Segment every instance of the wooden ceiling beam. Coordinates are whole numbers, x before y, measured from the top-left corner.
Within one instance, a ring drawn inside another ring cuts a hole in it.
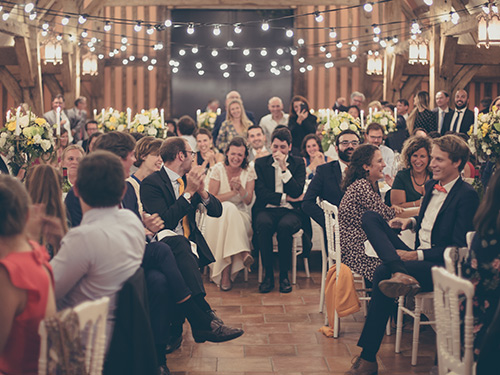
[[[20,70],[21,75],[20,79],[21,87],[33,87],[35,83],[35,78],[34,71],[32,66],[30,49],[29,42],[27,38],[21,37],[15,37],[15,46],[14,46]]]
[[[18,65],[18,59],[17,59],[15,47],[9,47],[11,46],[7,47],[0,47],[0,66],[13,65]]]
[[[5,66],[0,66],[0,81],[7,90],[9,94],[13,97],[15,103],[22,103],[23,99],[22,90],[18,83],[17,79],[13,76]]]
[[[469,45],[458,45],[456,52],[456,58],[455,63],[461,65],[496,65],[500,64],[500,46],[492,46],[488,49],[483,47],[479,48],[475,46]]]
[[[147,6],[167,6],[170,8],[195,9],[267,9],[294,8],[300,6],[306,6],[310,5],[321,6],[351,6],[353,1],[345,0],[277,0],[270,2],[267,0],[256,0],[236,2],[232,0],[171,0],[167,1],[163,0],[147,0]],[[102,6],[141,6],[145,5],[144,0],[104,0]]]

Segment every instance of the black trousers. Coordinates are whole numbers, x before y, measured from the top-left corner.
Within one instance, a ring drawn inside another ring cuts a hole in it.
[[[293,240],[293,234],[300,230],[301,226],[301,219],[298,213],[292,210],[284,208],[267,208],[257,213],[255,221],[255,227],[259,248],[261,252],[263,266],[265,270],[266,277],[273,277],[273,234],[277,233],[280,274],[284,274],[288,272],[291,267],[292,248]]]
[[[395,250],[411,250],[398,236],[382,217],[377,213],[368,211],[364,214],[362,220],[362,226],[369,240],[380,258],[384,263],[375,270],[373,281],[372,295],[366,319],[358,344],[367,353],[371,356],[375,356],[379,349],[384,336],[386,324],[392,310],[395,300],[384,295],[378,287],[380,281],[390,278],[393,272],[390,266],[390,264],[401,259]],[[426,261],[404,261],[402,263],[407,273],[417,279],[420,284],[422,292],[428,292],[433,290],[431,269],[437,263]]]

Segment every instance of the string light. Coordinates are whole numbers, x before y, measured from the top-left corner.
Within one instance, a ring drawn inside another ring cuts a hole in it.
[[[250,72],[252,71],[252,66],[253,68],[252,64],[248,63],[247,65],[246,63],[245,70],[245,71]]]
[[[248,73],[248,74],[250,78],[254,78],[255,76],[255,72],[252,71]]]
[[[457,24],[458,24],[460,18],[458,14],[459,13],[454,12],[451,12],[450,15],[451,22],[456,25]]]
[[[319,23],[323,21],[324,19],[323,15],[318,11],[316,11],[315,13],[314,11],[315,21]]]
[[[271,61],[270,64],[271,66],[275,67],[279,64],[275,61]]]
[[[250,54],[250,50],[248,49],[244,49],[242,53],[244,54],[242,55],[248,56]]]
[[[146,31],[148,35],[152,35],[153,34],[155,30],[154,27],[149,27]]]
[[[134,31],[139,32],[142,30],[142,26],[140,21],[138,21],[136,25],[134,27]]]
[[[78,19],[79,24],[84,24],[87,20],[86,16],[84,15],[80,15]]]
[[[373,25],[373,30],[374,34],[380,34],[381,32],[381,30],[379,26],[377,25]]]
[[[299,45],[300,46],[304,45],[305,42],[304,39],[300,38],[300,40],[299,38],[297,42]]]
[[[187,53],[186,52],[184,49],[180,49],[179,51],[179,55],[182,56],[183,56]]]
[[[227,63],[223,63],[220,65],[220,69],[223,70],[224,70],[228,69],[228,65]]]
[[[82,38],[86,38],[88,35],[88,33],[86,29],[84,29],[81,34]]]
[[[276,52],[278,55],[283,55],[284,51],[282,48],[278,48]]]
[[[192,35],[193,34],[195,30],[194,29],[194,24],[192,23],[190,23],[187,29],[187,33],[190,35]]]
[[[199,50],[198,51],[198,47],[194,46],[195,47],[192,47],[191,51],[193,54],[197,54]]]
[[[221,33],[220,27],[219,25],[215,25],[213,30],[213,34],[216,36],[219,36]]]
[[[142,57],[142,60],[143,62],[147,62],[149,58],[147,58],[149,57],[145,55]]]
[[[364,10],[369,13],[373,11],[373,3],[369,2],[367,2],[363,7]]]
[[[212,56],[215,57],[218,55],[218,51],[215,49],[213,49],[211,53]]]
[[[162,42],[157,42],[159,43],[156,43],[153,47],[154,50],[162,50],[164,46]]]
[[[373,42],[378,43],[380,40],[379,36],[375,35],[374,34],[373,41]]]
[[[123,59],[122,61],[123,65],[127,65],[129,61],[128,59]]]
[[[261,29],[264,31],[268,31],[270,27],[269,23],[266,21],[264,21],[261,26]]]
[[[176,67],[173,67],[172,69],[172,73],[174,73],[174,74],[178,72],[180,70]]]
[[[42,36],[45,37],[49,34],[48,33],[46,30],[43,30],[41,33]]]
[[[168,19],[164,21],[164,26],[168,28],[172,26],[172,21],[169,19]]]
[[[290,49],[290,54],[293,56],[297,55],[297,50],[293,49]]]
[[[309,71],[312,71],[313,70],[313,66],[311,65],[307,65],[306,69]]]
[[[325,52],[326,50],[326,46],[322,45],[323,46],[319,46],[321,47],[319,48],[321,52]]]
[[[36,19],[37,13],[35,12],[33,12],[29,14],[29,18],[32,22],[33,21]]]
[[[205,72],[203,70],[199,70],[198,73],[200,76],[204,75]]]
[[[49,24],[45,22],[42,26],[42,29],[46,31],[49,29]]]
[[[337,48],[342,48],[343,45],[342,42],[339,41],[336,45]]]
[[[129,56],[129,59],[132,63],[135,59],[135,56],[134,55],[130,55],[132,56]]]
[[[331,28],[329,33],[329,37],[333,39],[337,37],[337,34],[334,28]]]
[[[98,57],[98,59],[102,60],[104,58],[104,54],[99,54]]]
[[[5,21],[7,21],[10,15],[10,13],[6,12],[2,15],[2,19]]]
[[[332,57],[332,54],[329,52],[325,54],[325,57],[329,59]]]
[[[306,68],[304,67],[300,67],[299,70],[300,73],[305,73],[306,72]]]
[[[433,5],[433,0],[424,0],[424,3],[429,6]]]
[[[153,58],[152,60],[151,58],[151,64],[154,65],[157,63],[157,60]]]
[[[229,78],[230,77],[230,73],[228,72],[224,72],[223,75],[224,78]]]
[[[128,42],[128,40],[126,36],[122,36],[121,43],[123,44],[127,44]]]
[[[293,37],[294,33],[292,29],[287,29],[285,35],[290,38]]]
[[[147,71],[151,71],[155,68],[153,67],[155,66],[149,65],[147,69],[149,70]]]
[[[228,48],[232,48],[234,46],[234,42],[230,40],[226,43],[226,44]]]
[[[201,62],[197,62],[195,65],[195,66],[197,69],[201,69],[203,65],[202,64]]]
[[[305,58],[303,57],[299,57],[298,62],[302,64],[303,63],[305,62]]]
[[[127,46],[126,45],[122,45],[120,48],[121,51],[123,52],[127,50]]]
[[[261,56],[265,57],[266,55],[267,57],[267,51],[264,47],[260,52]]]
[[[239,34],[242,32],[241,26],[238,24],[237,23],[234,27],[234,33]]]
[[[69,23],[69,18],[70,17],[66,16],[62,18],[61,23],[64,27],[65,26]]]
[[[34,5],[33,3],[29,3],[27,4],[26,4],[24,9],[26,13],[32,13],[30,12],[34,9]]]
[[[109,32],[111,29],[111,25],[109,21],[106,21],[105,25],[104,26],[104,31]]]

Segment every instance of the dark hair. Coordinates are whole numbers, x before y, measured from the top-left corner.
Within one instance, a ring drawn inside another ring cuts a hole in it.
[[[500,170],[496,170],[490,180],[483,198],[478,208],[474,218],[474,225],[479,236],[483,238],[492,232],[496,233],[500,232]]]
[[[15,178],[8,175],[0,174],[0,236],[5,237],[9,237],[23,233],[27,220],[29,207],[31,203],[31,200],[24,186]]]
[[[183,115],[179,120],[177,124],[177,127],[179,131],[180,131],[182,135],[192,135],[196,129],[196,125],[194,120],[188,115]]]
[[[225,152],[225,159],[224,161],[225,165],[229,165],[228,154],[229,151],[231,146],[240,147],[244,147],[245,151],[245,156],[243,161],[242,162],[241,167],[242,169],[246,169],[248,165],[248,159],[249,153],[248,148],[244,139],[244,138],[237,136],[238,137],[234,137],[228,145]]]
[[[448,153],[450,160],[453,162],[461,161],[458,170],[462,171],[469,158],[470,150],[467,144],[463,139],[456,135],[452,134],[448,134],[433,140],[433,144],[439,147],[444,152]]]
[[[356,148],[351,157],[350,163],[347,169],[346,169],[344,178],[343,178],[341,186],[342,190],[346,191],[351,184],[357,180],[367,177],[367,171],[362,167],[365,165],[371,165],[375,152],[379,148],[375,146],[370,144],[364,144]]]
[[[280,126],[276,127],[271,136],[271,144],[275,138],[279,139],[281,141],[286,141],[290,146],[292,143],[292,136],[290,131],[286,126],[278,127]]]
[[[307,157],[309,156],[306,149],[306,145],[309,140],[314,139],[316,142],[319,148],[319,152],[323,152],[322,146],[321,145],[321,141],[317,135],[315,134],[309,134],[304,137],[304,138],[301,145],[301,154],[303,157]]]
[[[75,107],[77,107],[80,102],[86,102],[86,98],[82,96],[81,96],[77,98],[74,103]]]
[[[428,133],[428,137],[432,139],[438,138],[442,136],[441,135],[439,132],[435,131],[432,131]],[[425,131],[423,128],[417,128],[420,130]]]
[[[491,97],[487,97],[482,99],[481,98],[480,103],[481,105],[486,108],[489,108],[492,102],[492,98]]]
[[[120,157],[122,159],[126,159],[129,154],[134,150],[136,143],[135,139],[128,133],[114,131],[104,134],[97,139],[94,146],[94,150],[104,150],[109,151]]]
[[[159,151],[163,141],[152,136],[144,136],[136,143],[135,154],[136,161],[134,162],[134,166],[139,167],[143,164],[144,160],[147,156],[151,154],[155,155],[159,155]]]
[[[86,144],[87,149],[84,151],[87,153],[89,153],[89,148],[91,144],[93,139],[96,138],[97,138],[103,135],[103,133],[98,131],[98,132],[91,134],[88,139],[87,146]]]
[[[348,134],[355,134],[358,139],[358,141],[361,141],[360,136],[354,131],[350,129],[347,129],[343,131],[336,137],[335,142],[335,143],[338,148],[340,141],[340,139],[343,135]]]
[[[56,99],[62,99],[63,103],[65,101],[64,96],[61,94],[57,94],[53,99],[52,101]]]
[[[375,130],[381,130],[383,135],[384,133],[384,128],[382,125],[378,123],[373,122],[369,124],[366,129],[366,135],[369,135],[370,131]]]
[[[125,174],[123,166],[118,156],[108,151],[101,150],[94,152],[83,158],[79,165],[78,169],[76,185],[78,196],[88,205],[93,208],[102,207],[110,207],[118,205],[122,198],[125,187]]]
[[[260,129],[264,135],[264,133],[263,128],[259,125],[254,125],[250,126],[247,130],[247,134],[248,134],[250,130],[255,129]]]
[[[95,120],[90,120],[86,122],[85,125],[85,130],[86,132],[88,128],[88,124],[92,123],[98,125],[98,122]]]
[[[289,113],[292,118],[296,118],[299,116],[298,115],[295,111],[293,104],[295,102],[303,102],[306,106],[306,111],[309,111],[310,107],[310,106],[306,98],[302,96],[298,95],[293,96],[290,103],[290,109]]]
[[[422,131],[428,135],[428,132],[423,128],[418,127],[418,128],[413,129],[412,134],[411,132],[411,136],[415,136],[417,132],[418,131]],[[441,135],[438,132],[439,136]]]
[[[405,106],[409,106],[409,103],[407,99],[399,98],[401,99],[397,100],[397,102],[403,104]]]
[[[134,132],[132,133],[128,133],[135,139],[136,143],[145,136],[143,133]]]
[[[186,142],[183,138],[179,137],[171,137],[164,140],[160,148],[160,154],[162,159],[164,163],[171,162],[175,160],[179,152],[186,152]]]
[[[358,116],[359,118],[361,114],[360,109],[357,105],[352,105],[348,107],[347,107],[345,111],[345,112],[349,112],[349,110],[353,108],[357,110],[358,114]]]
[[[165,125],[168,126],[168,124],[173,124],[174,126],[174,135],[177,136],[177,125],[176,121],[172,118],[170,118],[165,120]]]
[[[432,142],[429,137],[419,137],[413,136],[404,141],[403,148],[401,153],[401,157],[403,164],[405,168],[411,168],[411,156],[416,152],[422,148],[424,148],[428,154],[429,160],[428,164],[426,168],[429,172],[430,157]]]
[[[213,136],[211,131],[205,128],[197,128],[194,134],[195,138],[200,134],[205,135],[209,137],[209,139],[213,140]]]

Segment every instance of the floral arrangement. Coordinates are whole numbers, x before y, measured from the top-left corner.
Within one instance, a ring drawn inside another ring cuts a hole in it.
[[[322,146],[325,151],[332,145],[334,145],[336,137],[343,131],[349,129],[357,133],[361,138],[360,129],[360,120],[355,118],[347,112],[337,112],[321,109],[317,111],[318,123],[319,125],[323,126],[322,135],[323,135],[322,142]]]
[[[367,117],[367,126],[371,123],[378,123],[384,127],[384,133],[387,134],[396,131],[396,122],[393,115],[390,111],[383,110],[372,113],[372,115]]]
[[[205,128],[212,130],[214,127],[217,116],[216,112],[208,111],[204,112],[197,115],[197,119],[198,127]]]
[[[493,106],[491,111],[486,114],[479,113],[477,121],[477,131],[474,135],[474,125],[472,125],[468,133],[470,135],[469,144],[472,153],[476,154],[481,158],[485,160],[490,160],[494,162],[500,162],[500,108]]]
[[[38,158],[50,159],[55,149],[55,141],[53,135],[55,125],[51,126],[44,118],[35,116],[37,115],[30,111],[28,113],[20,112],[19,117],[13,116],[9,119],[4,128],[0,129],[0,151],[5,154],[13,171],[14,175],[17,175],[20,169],[24,166],[28,167]],[[19,135],[16,135],[16,127],[18,127]]]
[[[149,136],[153,136],[157,138],[164,138],[164,130],[162,126],[161,119],[158,109],[154,108],[135,115],[133,121],[131,122],[129,131],[132,133],[141,133]]]
[[[121,112],[117,110],[112,108],[104,109],[104,117],[102,112],[98,114],[96,121],[98,122],[98,129],[106,133],[113,131],[123,131],[127,129],[127,120],[125,112]]]

